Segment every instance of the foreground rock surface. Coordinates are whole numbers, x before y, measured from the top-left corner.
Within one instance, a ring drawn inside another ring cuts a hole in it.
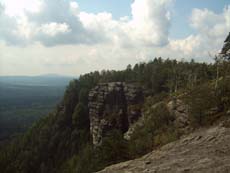
[[[180,173],[184,172],[188,173],[230,173],[230,128],[226,128],[221,126],[217,126],[206,129],[202,129],[187,136],[175,142],[170,143],[138,159],[133,160],[125,162],[110,166],[99,172],[100,173]]]

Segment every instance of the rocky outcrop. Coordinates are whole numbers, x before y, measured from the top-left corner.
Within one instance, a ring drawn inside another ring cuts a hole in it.
[[[191,132],[192,130],[190,125],[190,121],[189,116],[188,107],[182,100],[178,99],[174,99],[166,103],[168,111],[170,112],[174,125],[174,126],[181,134],[185,134]],[[128,131],[124,134],[124,138],[128,140],[130,140],[132,135],[138,127],[144,127],[144,121],[146,120],[146,116],[142,116],[134,123],[129,127]],[[153,105],[152,105],[150,109],[155,109],[163,104],[166,104],[163,102],[159,102]],[[148,114],[149,114],[149,112],[145,112]],[[155,115],[151,115],[149,116],[153,116]],[[143,114],[145,114],[144,112]]]
[[[143,102],[143,96],[142,89],[132,84],[128,84],[120,82],[112,82],[110,83],[102,83],[97,86],[90,91],[89,96],[89,104],[90,126],[90,130],[93,140],[93,144],[97,146],[101,144],[103,136],[107,133],[113,129],[117,129],[124,133],[128,130],[129,126],[135,122],[141,115],[141,106],[140,106]]]
[[[182,173],[186,172],[191,173],[226,173],[230,172],[230,128],[219,126],[216,127],[212,127],[208,129],[201,129],[183,138],[178,141],[170,143],[138,159],[133,160],[117,164],[106,168],[98,173],[147,173]]]
[[[128,131],[124,133],[124,139],[129,140],[130,140],[132,136],[138,127],[143,127],[144,125],[145,117],[143,116],[141,116],[137,121],[130,125]]]
[[[167,106],[170,113],[173,115],[174,119],[174,124],[177,128],[185,133],[190,131],[190,121],[189,116],[188,105],[185,104],[182,100],[175,98],[174,99],[169,102],[168,102]]]

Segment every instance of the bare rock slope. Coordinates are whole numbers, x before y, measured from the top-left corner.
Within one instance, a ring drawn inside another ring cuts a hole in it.
[[[99,172],[100,173],[179,173],[184,172],[188,173],[192,172],[199,173],[230,173],[230,128],[226,128],[222,126],[217,126],[206,129],[201,129],[177,141],[168,144],[138,159],[133,160],[125,162],[110,166]]]

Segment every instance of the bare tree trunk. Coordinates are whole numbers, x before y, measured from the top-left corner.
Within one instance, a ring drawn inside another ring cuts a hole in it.
[[[176,75],[175,84],[175,88],[174,92],[176,93],[178,88],[178,79]]]
[[[216,79],[215,86],[215,90],[219,89],[218,88],[218,84],[219,76],[219,63],[217,63],[216,74]]]
[[[194,86],[195,85],[197,84],[197,74],[194,74],[194,75],[193,88]]]

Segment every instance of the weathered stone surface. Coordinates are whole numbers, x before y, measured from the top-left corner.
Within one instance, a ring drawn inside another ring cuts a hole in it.
[[[179,99],[175,99],[171,101],[170,101],[167,106],[171,114],[173,114],[175,119],[174,122],[176,127],[181,128],[182,131],[185,131],[185,127],[186,128],[189,126],[190,122],[189,117],[188,106]]]
[[[100,84],[91,90],[89,94],[89,105],[90,125],[90,129],[93,140],[93,145],[100,145],[102,141],[103,136],[108,132],[113,129],[117,129],[123,132],[123,133],[127,131],[130,125],[136,121],[141,115],[141,107],[137,105],[143,104],[143,96],[142,89],[134,85],[120,82],[112,82],[110,83],[104,83]]]
[[[170,143],[138,159],[133,160],[117,164],[106,168],[98,173],[140,173],[144,172],[153,173],[182,173],[186,172],[191,173],[230,173],[230,128],[221,127],[220,125],[216,127],[212,127],[208,129],[201,129],[175,142]]]
[[[144,116],[141,116],[137,121],[130,125],[128,131],[124,133],[124,139],[129,140],[131,139],[131,137],[137,128],[138,127],[143,127],[144,125]]]

